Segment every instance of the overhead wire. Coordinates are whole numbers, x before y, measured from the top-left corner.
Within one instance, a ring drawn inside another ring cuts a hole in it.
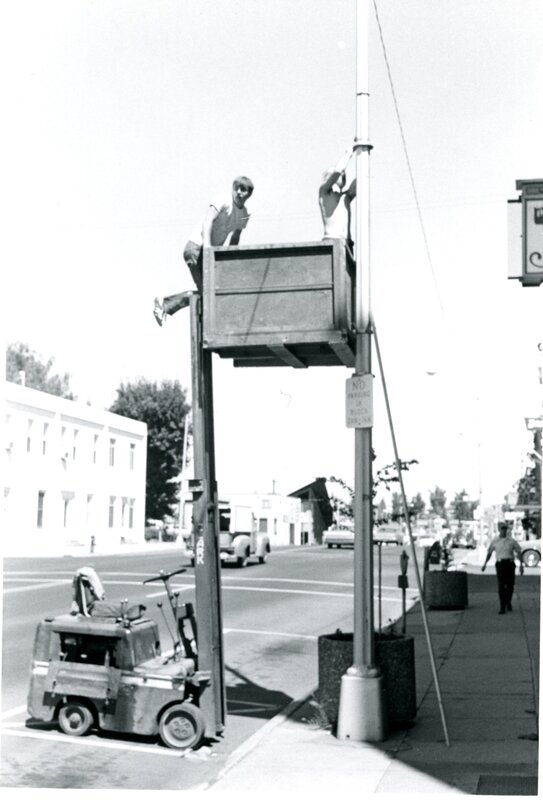
[[[424,245],[438,301],[442,314],[444,309],[438,284],[425,226],[422,214],[421,207],[415,182],[414,176],[401,117],[396,93],[382,27],[377,6],[377,0],[373,0],[375,15],[385,63],[401,138],[416,207],[423,238]]]

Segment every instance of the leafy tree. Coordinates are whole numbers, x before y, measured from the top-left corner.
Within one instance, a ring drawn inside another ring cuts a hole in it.
[[[530,455],[532,463],[518,482],[518,497],[517,504],[523,506],[532,506],[532,508],[527,508],[524,513],[525,515],[522,524],[525,531],[533,531],[538,538],[541,537],[541,464],[536,455]],[[541,431],[537,429],[534,433],[534,453],[541,453]]]
[[[416,493],[418,494],[411,500],[410,509],[410,513],[415,517],[417,517],[424,512],[426,505],[420,493]]]
[[[397,521],[404,516],[404,510],[402,497],[400,493],[394,492],[391,499],[392,504],[391,517],[393,521]]]
[[[182,468],[182,455],[184,433],[189,407],[186,397],[186,392],[177,381],[164,381],[159,385],[141,378],[133,383],[122,383],[117,390],[117,397],[109,411],[147,423],[148,429],[146,491],[146,519],[162,519],[173,512],[178,496],[178,484],[176,480]]]
[[[436,486],[434,490],[430,494],[430,505],[433,512],[439,516],[447,519],[446,508],[446,491]]]
[[[353,512],[352,503],[354,495],[354,490],[343,479],[332,476],[328,479],[331,483],[335,483],[343,489],[345,493],[344,498],[333,497],[333,506],[340,517],[353,518]],[[377,471],[374,479],[373,494],[374,499],[379,486],[383,486],[390,492],[390,483],[399,482],[399,477],[397,471],[396,463],[385,466]],[[392,518],[396,519],[403,516],[403,507],[400,494],[394,493],[392,497]],[[400,471],[409,471],[410,465],[418,463],[415,459],[408,461],[400,461]],[[399,498],[396,502],[398,508],[395,512],[395,498]],[[375,453],[372,458],[375,459]]]
[[[460,522],[474,519],[474,511],[478,505],[478,501],[471,501],[467,499],[468,496],[466,490],[463,490],[459,493],[457,493],[452,503],[452,507],[454,518]]]
[[[27,344],[16,342],[8,345],[6,353],[6,378],[9,382],[20,383],[20,372],[25,372],[25,386],[68,399],[73,400],[74,396],[70,390],[69,385],[70,376],[67,372],[62,376],[50,374],[54,361],[53,357],[46,361],[35,352],[30,350]]]
[[[381,499],[377,507],[377,519],[376,517],[378,523],[386,522],[387,518],[387,513],[385,499]]]

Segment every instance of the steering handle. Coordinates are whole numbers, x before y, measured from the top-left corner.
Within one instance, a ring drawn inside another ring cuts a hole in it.
[[[183,567],[179,569],[165,574],[162,570],[159,575],[145,580],[144,579],[143,584],[145,584],[161,580],[164,581],[168,580],[171,577],[178,574],[181,574],[187,571],[186,568]]]

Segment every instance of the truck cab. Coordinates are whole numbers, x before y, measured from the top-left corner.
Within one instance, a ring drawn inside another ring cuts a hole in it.
[[[255,559],[261,564],[265,563],[271,550],[269,536],[257,531],[256,520],[252,509],[248,506],[219,502],[219,549],[221,561],[234,564],[239,567],[244,567],[251,558]],[[189,533],[185,539],[185,551],[192,564],[194,564],[194,553],[193,534]]]

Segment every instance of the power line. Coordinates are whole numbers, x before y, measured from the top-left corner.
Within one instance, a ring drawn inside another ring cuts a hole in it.
[[[422,232],[425,249],[432,276],[437,297],[441,311],[444,311],[430,250],[417,192],[401,118],[390,65],[381,24],[376,0],[373,0],[373,4],[381,43],[390,86],[398,123],[405,156],[413,192],[418,216]]]

